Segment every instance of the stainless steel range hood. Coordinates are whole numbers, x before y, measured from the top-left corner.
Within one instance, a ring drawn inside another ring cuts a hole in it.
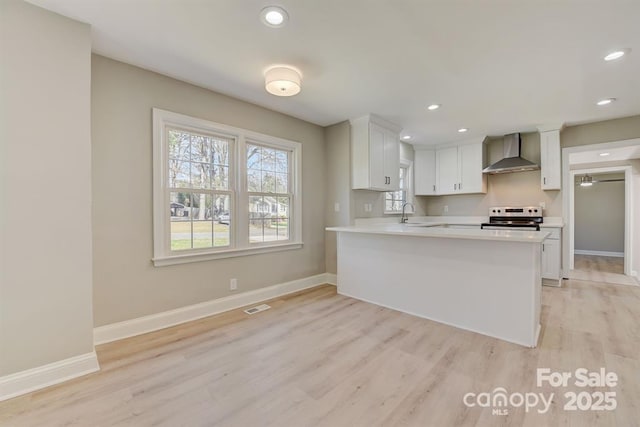
[[[536,170],[540,169],[540,166],[530,161],[520,157],[521,142],[520,133],[515,133],[504,136],[504,158],[498,162],[494,163],[483,170],[483,173],[490,174],[508,173],[515,172]]]

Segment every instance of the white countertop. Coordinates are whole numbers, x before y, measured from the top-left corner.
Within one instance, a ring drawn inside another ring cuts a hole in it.
[[[474,225],[472,224],[462,224],[458,222],[442,222],[438,223],[429,221],[428,223],[419,224],[413,223],[405,224],[391,223],[382,223],[367,225],[363,225],[336,227],[327,227],[326,231],[373,234],[394,235],[412,237],[422,237],[443,238],[519,242],[540,243],[550,234],[545,231],[498,230],[443,228],[437,227],[444,225]]]
[[[409,224],[436,224],[440,225],[444,224],[449,225],[475,225],[479,226],[483,223],[489,222],[489,217],[469,216],[409,216]],[[387,225],[400,223],[398,215],[378,218],[355,218],[355,226]],[[540,224],[541,228],[564,228],[563,217],[544,217],[543,223]]]

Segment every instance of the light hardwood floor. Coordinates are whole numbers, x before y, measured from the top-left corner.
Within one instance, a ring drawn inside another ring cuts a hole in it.
[[[0,426],[151,426],[397,426],[632,426],[640,424],[640,288],[569,280],[563,288],[543,288],[543,327],[539,348],[529,349],[337,295],[334,287],[328,285],[271,302],[273,309],[251,316],[238,310],[176,327],[97,347],[102,371],[73,381],[0,403]],[[619,376],[616,411],[564,412],[564,392],[571,389],[536,388],[536,367],[570,371],[580,367],[615,371]],[[492,415],[490,408],[466,408],[462,402],[464,393],[489,391],[502,386],[509,392],[556,392],[549,414],[512,408],[507,416]]]
[[[611,257],[588,255],[574,255],[574,265],[575,269],[601,272],[608,273],[624,274],[624,257]]]
[[[574,270],[569,271],[569,277],[573,279],[616,284],[638,286],[638,281],[633,277],[624,275],[624,258],[620,257],[608,257],[588,255],[575,255],[574,262]]]

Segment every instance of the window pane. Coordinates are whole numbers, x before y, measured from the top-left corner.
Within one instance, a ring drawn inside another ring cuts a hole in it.
[[[169,158],[182,161],[190,161],[190,139],[189,134],[175,130],[170,129],[168,132]]]
[[[261,147],[249,144],[247,146],[247,169],[261,170],[261,157],[262,151]]]
[[[262,184],[261,191],[263,192],[274,193],[275,191],[275,176],[274,172],[267,171],[263,171],[262,174]]]
[[[230,211],[231,213],[230,199],[229,195],[214,195],[214,207],[213,205],[214,218],[218,221],[214,223],[214,233],[213,235],[215,247],[226,246],[230,246],[230,228],[231,220]]]
[[[213,163],[217,165],[224,165],[229,166],[229,142],[230,141],[216,138],[212,138],[213,159]]]
[[[279,193],[288,193],[288,175],[285,173],[277,173],[276,176],[276,192]]]
[[[269,208],[262,196],[249,196],[249,228],[250,242],[264,242],[264,219],[268,214],[270,217]]]
[[[190,214],[190,207],[191,203],[190,194],[184,193],[172,192],[170,195],[170,223],[171,251],[180,250],[191,249],[192,230],[192,226]]]
[[[252,144],[247,144],[247,187],[249,192],[278,193],[289,193],[288,178],[289,155],[287,151],[257,146]]]
[[[211,181],[212,188],[219,189],[225,189],[223,190],[229,189],[229,167],[217,165],[212,167],[212,177],[211,175],[212,183]]]
[[[207,248],[212,247],[213,237],[212,196],[209,194],[199,193],[192,194],[193,207],[192,211],[193,219],[192,217],[193,244],[193,248]]]
[[[276,150],[272,149],[264,148],[263,146],[262,151],[262,170],[267,171],[271,171],[271,172],[275,171],[275,160]]]
[[[276,240],[289,240],[289,223],[290,213],[289,209],[290,205],[290,201],[288,197],[277,197],[277,213],[276,217],[272,221],[276,228]]]
[[[253,192],[261,192],[261,170],[248,170],[247,175],[247,179],[248,191]]]
[[[170,188],[186,188],[190,186],[190,164],[191,163],[177,160],[169,160],[169,184],[168,184]]]
[[[198,162],[211,163],[212,159],[211,152],[212,151],[211,142],[209,138],[201,135],[193,134],[191,136],[191,161]]]
[[[211,175],[211,165],[208,163],[191,163],[191,188],[200,188],[207,189],[211,187],[211,181],[210,183]]]
[[[284,151],[277,150],[276,153],[276,172],[288,172],[288,153]]]

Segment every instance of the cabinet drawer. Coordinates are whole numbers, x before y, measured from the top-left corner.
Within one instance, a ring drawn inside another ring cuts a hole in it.
[[[561,229],[559,228],[555,228],[541,227],[541,231],[545,231],[550,233],[550,235],[546,238],[549,239],[560,239],[561,237]]]

